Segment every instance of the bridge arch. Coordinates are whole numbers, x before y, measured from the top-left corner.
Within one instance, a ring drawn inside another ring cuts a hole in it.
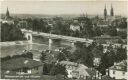
[[[25,37],[29,42],[33,42],[32,41],[33,38],[31,33],[25,33]]]

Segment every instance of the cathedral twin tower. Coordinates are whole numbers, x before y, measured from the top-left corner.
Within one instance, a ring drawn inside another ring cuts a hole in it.
[[[104,17],[106,20],[107,16],[107,11],[106,6],[105,4],[104,13]],[[114,13],[112,5],[111,4],[110,16],[114,16]]]

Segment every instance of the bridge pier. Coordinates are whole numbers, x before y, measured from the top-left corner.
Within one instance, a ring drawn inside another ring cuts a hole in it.
[[[49,50],[53,49],[52,48],[53,41],[50,37],[49,39]]]
[[[54,45],[59,47],[59,46],[61,43],[61,39],[53,39],[49,38],[49,50],[52,50],[52,46]]]
[[[75,42],[71,41],[70,44],[71,42],[71,46],[72,50],[70,51],[74,52],[76,49],[76,47]]]
[[[73,43],[78,42],[83,42],[87,43],[86,46],[90,46],[88,45],[90,44],[94,41],[90,39],[80,38],[68,36],[65,36],[53,34],[43,33],[44,32],[38,33],[34,31],[29,31],[24,29],[20,30],[23,31],[21,32],[25,34],[25,36],[30,44],[33,43],[32,40],[33,37],[31,36],[33,35],[45,37],[49,39],[49,44],[48,42],[49,46],[49,49],[53,49],[52,48],[53,43],[54,45],[58,44],[56,45],[64,44],[66,43],[61,43],[61,40],[65,40],[69,42],[69,44],[66,44],[71,46],[73,50],[76,50],[77,45]]]
[[[33,42],[32,40],[33,40],[32,34],[30,33],[26,33],[24,34],[26,39],[27,39],[30,44],[34,43]]]

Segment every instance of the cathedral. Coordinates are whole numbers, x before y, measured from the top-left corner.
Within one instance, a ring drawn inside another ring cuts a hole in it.
[[[12,18],[10,15],[8,8],[7,6],[6,16],[5,14],[5,20],[11,20]]]
[[[14,24],[14,20],[13,19],[10,15],[8,8],[7,6],[7,10],[4,18],[2,21],[2,23],[13,24]]]
[[[110,15],[108,15],[106,6],[105,4],[104,13],[104,19],[106,20],[110,18],[112,18],[110,19],[114,18],[114,13],[113,6],[111,4]]]

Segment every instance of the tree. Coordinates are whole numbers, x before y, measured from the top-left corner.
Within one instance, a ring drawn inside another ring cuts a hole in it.
[[[114,61],[119,62],[123,60],[126,60],[127,59],[127,55],[126,48],[118,47],[116,53],[116,58],[115,56],[116,60]]]
[[[127,18],[122,18],[121,22],[119,23],[117,27],[120,28],[127,28]]]
[[[86,35],[88,37],[93,37],[94,35],[93,27],[91,19],[88,18],[87,17],[83,23],[83,27],[82,30],[83,36]]]
[[[67,76],[67,74],[65,66],[63,66],[58,63],[57,64],[53,64],[53,65],[50,72],[52,75],[56,75],[60,74],[66,76]]]
[[[46,53],[43,51],[42,50],[40,58],[41,62],[44,62],[46,59]]]
[[[102,55],[100,64],[99,64],[98,69],[102,74],[103,75],[107,74],[106,73],[106,69],[107,69],[112,66],[114,65],[116,55],[112,47],[110,45],[108,48],[108,51]]]
[[[59,54],[57,56],[57,60],[60,61],[66,60],[66,56],[63,52],[59,52]]]
[[[17,26],[13,24],[10,24],[10,25],[6,23],[2,23],[1,26],[1,41],[10,41],[23,40],[24,38],[24,36],[19,28],[15,27]]]
[[[117,36],[117,32],[116,27],[110,26],[109,25],[109,29],[107,33],[107,34],[111,36]]]
[[[101,57],[101,62],[98,67],[98,69],[101,73],[103,75],[107,74],[106,73],[106,69],[109,67],[108,62],[108,58],[107,53],[103,53],[105,54]]]
[[[97,28],[94,28],[95,36],[99,36],[103,35],[103,34],[100,28],[99,27],[95,27]]]
[[[61,50],[60,48],[57,54],[57,56],[56,56],[58,61],[69,60],[71,56],[71,52],[67,49],[69,48],[62,48]]]
[[[31,51],[30,53],[29,50],[26,54],[26,57],[32,59],[33,59],[33,55]]]
[[[78,63],[81,63],[89,67],[92,67],[93,65],[93,56],[90,49],[88,49],[92,47],[87,47],[81,44],[79,44],[80,48],[77,48],[73,54],[72,53],[72,57],[71,60]]]
[[[93,56],[96,57],[101,58],[101,57],[103,54],[103,46],[101,45],[97,45],[99,46],[95,46],[95,47],[91,49],[92,51]]]
[[[118,31],[117,34],[119,36],[124,39],[128,38],[127,37],[127,32]]]
[[[7,60],[11,59],[11,56],[5,56],[7,57],[2,57],[1,60],[1,62],[7,61]]]

